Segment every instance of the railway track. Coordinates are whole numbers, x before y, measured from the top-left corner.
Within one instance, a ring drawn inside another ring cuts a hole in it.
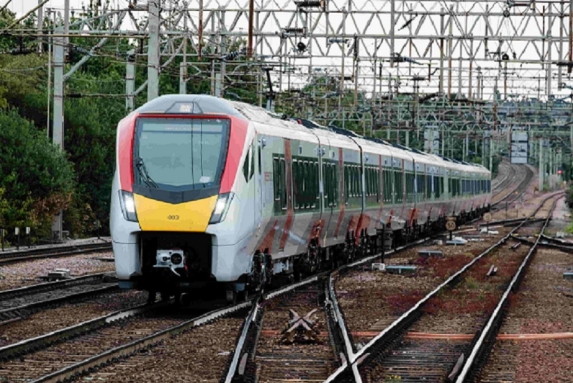
[[[95,367],[129,355],[189,329],[209,322],[219,317],[246,307],[248,303],[209,313],[202,312],[199,316],[190,320],[183,315],[176,316],[165,307],[171,302],[165,301],[154,305],[145,305],[114,313],[38,337],[0,348],[0,380],[10,381],[58,382]]]
[[[123,370],[120,358],[127,358],[141,351],[159,347],[162,342],[204,325],[246,309],[252,302],[248,302],[215,311],[191,319],[185,318],[174,319],[169,316],[155,314],[154,310],[161,306],[143,307],[123,311],[51,333],[31,340],[27,340],[0,349],[0,379],[20,379],[42,382],[54,382],[84,374],[103,365],[112,365],[114,369]],[[329,335],[327,339],[335,345],[327,347],[330,351],[324,353],[327,357],[331,369],[338,364],[344,364],[355,356],[347,329],[344,323],[344,316],[338,308],[332,286],[324,295],[325,308],[322,313]],[[303,285],[294,285],[266,295],[265,299],[271,299]],[[351,268],[371,261],[381,255],[375,254],[342,268]],[[247,370],[247,363],[239,363],[245,354],[238,352],[235,368]],[[24,366],[26,361],[30,361],[34,368],[23,372],[14,373]],[[304,284],[317,283],[319,276],[308,279]],[[389,252],[385,255],[390,256],[405,249],[405,247]],[[409,245],[408,247],[419,245],[429,239],[424,239]],[[327,278],[325,273],[321,278]]]
[[[485,364],[480,370],[478,376],[474,381],[483,383],[544,381],[549,382],[569,382],[571,378],[570,366],[573,355],[573,341],[570,334],[573,314],[571,307],[573,282],[563,278],[563,273],[571,268],[571,253],[544,246],[537,251],[519,288],[512,291],[510,304],[504,308],[504,318],[497,337]],[[539,246],[547,239],[542,235]],[[554,226],[552,221],[548,228]]]
[[[324,381],[341,363],[341,356],[337,353],[336,336],[331,332],[336,330],[333,326],[335,322],[325,283],[326,279],[322,276],[312,283],[303,285],[288,293],[269,298],[258,303],[245,322],[242,333],[237,343],[237,349],[241,351],[232,355],[225,377],[221,381],[226,383],[239,379],[245,382],[273,382],[289,379],[295,381]],[[287,327],[297,326],[297,319],[306,317],[312,325],[307,327],[302,336],[305,339],[294,339],[299,337],[293,329],[290,334]],[[293,319],[293,313],[298,316]],[[293,338],[288,340],[291,333]]]
[[[508,187],[512,182],[516,174],[516,170],[514,166],[507,161],[501,163],[508,169],[501,180],[497,180],[497,182],[492,181],[492,192],[496,195]]]
[[[419,340],[404,337],[407,331],[420,330],[433,321],[425,319],[438,308],[449,308],[448,303],[463,297],[463,291],[468,289],[473,270],[486,270],[490,266],[487,259],[508,242],[512,241],[512,235],[525,224],[522,223],[496,243],[474,259],[419,301],[408,311],[387,327],[365,346],[356,352],[349,360],[349,364],[340,368],[326,381],[331,382],[351,382],[382,381],[390,379],[398,379],[402,382],[427,381],[443,382],[447,379],[454,380],[459,374],[458,382],[465,381],[474,367],[478,358],[484,351],[485,344],[481,335],[490,333],[491,326],[497,319],[499,310],[491,308],[493,314],[488,318],[475,318],[461,326],[468,333],[478,333],[474,340],[466,338],[460,341],[452,341],[450,336],[441,337],[431,336]],[[502,270],[501,274],[507,274],[508,268],[517,270],[511,281],[511,285],[518,278],[536,247],[538,241],[528,249],[514,245],[516,254],[504,258],[505,265],[498,265]],[[497,290],[509,282],[507,276],[490,285],[489,289],[497,295]],[[531,216],[535,215],[550,199],[554,203],[560,195],[548,196]],[[508,293],[501,295],[500,306]],[[447,330],[449,323],[440,325]],[[550,214],[545,221],[544,228],[550,218]],[[495,262],[501,262],[500,257]]]
[[[254,306],[244,323],[241,334],[236,343],[235,352],[231,356],[221,382],[228,383],[237,381],[248,382],[273,382],[279,380],[281,376],[300,382],[313,382],[324,381],[328,376],[327,372],[332,370],[337,366],[343,366],[355,355],[352,339],[345,322],[344,314],[338,304],[333,281],[338,274],[365,265],[382,256],[381,254],[376,254],[343,266],[332,272],[324,272],[303,282],[288,287],[275,293],[268,294],[261,303]],[[288,310],[296,307],[303,316],[313,307],[321,310],[321,322],[326,324],[320,327],[322,331],[315,348],[302,345],[287,346],[278,344],[280,323],[288,321]],[[433,238],[426,238],[384,253],[386,258],[395,256],[408,249],[423,244]],[[288,298],[284,293],[295,290],[294,296]],[[263,319],[266,314],[268,319],[266,323]],[[312,289],[307,286],[317,284]],[[277,301],[277,296],[281,297],[282,301]],[[321,294],[321,282],[324,292]],[[265,302],[273,300],[269,305]],[[307,290],[295,291],[302,288]]]
[[[110,242],[106,242],[104,243],[99,243],[81,244],[70,246],[61,246],[50,248],[41,248],[10,252],[0,252],[0,265],[3,265],[11,263],[20,262],[38,259],[62,257],[81,254],[85,254],[108,251],[112,251],[112,246]]]
[[[40,284],[9,290],[0,291],[0,326],[25,318],[38,310],[68,303],[110,292],[119,291],[116,281],[108,275],[99,273],[80,277],[69,280],[59,281]]]
[[[511,185],[515,179],[520,179],[519,184],[508,193],[504,193],[500,192],[492,197],[492,201],[491,208],[492,211],[497,211],[505,208],[506,204],[510,205],[516,201],[523,196],[527,189],[534,175],[533,171],[529,167],[525,166],[518,167],[524,173],[522,177],[518,177],[516,172],[513,178],[509,181],[507,185]],[[505,188],[501,190],[508,190]],[[499,199],[498,196],[502,196]]]

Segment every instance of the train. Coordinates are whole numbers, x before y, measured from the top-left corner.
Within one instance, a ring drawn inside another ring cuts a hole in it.
[[[116,272],[120,287],[148,290],[152,301],[158,291],[164,298],[213,284],[223,286],[228,300],[258,290],[280,279],[293,280],[386,248],[395,247],[444,228],[447,220],[455,219],[458,224],[488,211],[491,197],[491,173],[485,167],[415,150],[378,139],[363,137],[345,129],[321,126],[309,120],[290,118],[253,105],[204,95],[165,95],[146,103],[119,122],[117,130],[117,163],[112,185],[110,223]]]

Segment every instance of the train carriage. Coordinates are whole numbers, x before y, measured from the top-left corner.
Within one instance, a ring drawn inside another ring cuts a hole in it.
[[[208,283],[225,283],[231,298],[239,291],[261,288],[280,274],[290,278],[317,271],[374,251],[375,238],[382,231],[391,232],[394,246],[443,227],[446,216],[456,216],[462,220],[488,209],[490,190],[490,172],[478,165],[466,164],[360,136],[342,129],[322,127],[309,121],[285,119],[257,107],[207,96],[172,95],[160,97],[144,105],[119,123],[117,139],[117,161],[112,193],[111,226],[117,273],[121,287],[135,287],[170,295]]]

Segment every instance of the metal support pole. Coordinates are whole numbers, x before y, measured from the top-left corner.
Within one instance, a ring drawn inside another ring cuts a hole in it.
[[[70,0],[65,0],[64,5],[64,16],[63,14],[64,20],[64,34],[67,35],[69,34],[69,26],[70,22],[69,18],[70,14]],[[66,49],[65,53],[66,57],[69,53],[68,47],[69,43],[69,37],[65,37],[64,39],[65,49]]]
[[[445,129],[444,125],[442,125],[441,132],[441,155],[444,156],[446,155],[445,150]]]
[[[126,109],[129,113],[134,110],[135,86],[135,51],[131,49],[128,53],[128,57],[126,63]]]
[[[53,50],[54,54],[53,58],[54,76],[53,126],[53,131],[52,135],[54,143],[63,149],[63,112],[64,90],[64,47],[60,44],[57,43],[61,41],[60,38],[55,38],[56,42]]]
[[[564,31],[564,18],[565,17],[560,17],[559,38],[559,55],[558,60],[560,61],[564,61],[563,43]],[[558,90],[562,89],[561,83],[562,85],[562,66],[558,66]],[[561,8],[560,13],[564,16],[564,2],[561,2]]]
[[[160,22],[160,0],[149,0],[148,4],[149,22],[148,58],[148,75],[147,98],[149,102],[159,96],[159,81],[160,59],[160,42],[159,38]]]
[[[395,51],[395,0],[391,0],[390,21],[390,55],[394,55]],[[391,59],[390,63],[390,67],[394,67],[394,63]]]
[[[443,94],[444,89],[443,85],[444,81],[444,70],[443,72],[444,64],[444,39],[440,37],[440,56],[439,79],[439,94]],[[440,32],[443,37],[445,31],[444,20],[445,15],[444,14],[444,9],[442,6],[441,10],[440,21]]]
[[[538,188],[539,192],[543,192],[544,178],[544,171],[543,150],[543,139],[539,139],[539,167]]]
[[[198,57],[200,61],[202,59],[203,41],[203,13],[204,9],[203,4],[203,0],[199,0],[199,11],[198,32]]]
[[[568,71],[567,69],[568,74],[572,74],[572,69],[571,62],[573,62],[573,0],[569,0],[569,8],[570,6],[569,13],[569,60]]]
[[[462,49],[464,45],[460,43],[459,46],[458,70],[458,82],[457,99],[461,99],[462,97],[462,61],[463,53]],[[456,6],[456,14],[458,13],[459,7],[459,3],[457,3]],[[467,17],[466,19],[466,23],[467,23]],[[471,56],[470,58],[470,63],[471,61]],[[467,29],[467,25],[466,24],[466,29]]]
[[[187,93],[186,88],[187,68],[187,64],[183,62],[180,65],[180,69],[179,88],[179,94],[185,94]]]
[[[218,78],[219,94],[217,97],[224,97],[225,92],[225,88],[223,82],[225,78],[226,72],[226,63],[224,60],[220,63],[219,80]],[[219,39],[220,41],[220,49],[221,55],[225,55],[227,52],[227,38],[226,34],[222,34]],[[219,18],[220,22],[219,29],[221,32],[225,33],[225,16],[226,12],[222,12]]]
[[[549,177],[548,178],[548,182],[550,190],[553,188],[553,181],[554,167],[553,169],[554,163],[554,148],[549,147],[549,169],[548,173]]]
[[[187,23],[187,17],[185,14],[184,19],[184,28],[187,33],[184,35],[183,58],[182,62],[180,65],[180,75],[179,90],[179,94],[186,94],[187,92],[186,86],[187,80],[187,47],[188,39],[187,32],[188,34]]]
[[[53,58],[54,76],[54,89],[53,112],[53,122],[52,126],[53,130],[53,143],[60,147],[63,151],[64,147],[64,112],[63,108],[64,100],[64,53],[63,38],[54,38],[55,44],[53,50],[54,54]],[[62,241],[62,210],[54,218],[52,225],[52,232],[53,238],[57,241]],[[59,27],[58,32],[63,31]]]
[[[546,82],[547,96],[552,94],[552,51],[553,46],[552,37],[552,17],[550,16],[548,17],[547,38],[547,71]],[[548,8],[548,13],[551,14],[552,5],[553,4],[549,3]]]
[[[254,0],[249,0],[249,12],[248,33],[248,57],[252,57],[253,53],[253,36],[254,14]]]
[[[491,132],[490,131],[489,144],[489,169],[493,174],[493,162],[494,144],[495,144],[494,140],[492,140]]]
[[[573,152],[573,123],[571,124],[570,125],[570,147],[572,151]],[[572,157],[573,155],[573,154],[572,152]]]
[[[454,6],[450,7],[450,12],[448,21],[449,25],[448,44],[448,98],[451,99],[452,87],[452,79],[453,75],[452,70],[453,43],[453,7]]]
[[[222,88],[221,90],[222,84],[222,78],[221,73],[216,73],[215,76],[215,97],[221,97],[221,96]]]
[[[43,6],[40,6],[40,8],[38,8],[37,21],[37,30],[38,34],[42,34],[44,16],[43,15]],[[38,37],[38,47],[37,51],[38,53],[42,53],[42,45],[43,39],[42,37]],[[42,4],[44,0],[38,0],[38,4]]]
[[[471,39],[470,42],[470,51],[472,56],[470,57],[469,66],[469,72],[468,81],[469,79],[468,86],[468,99],[471,99],[473,94],[472,91],[472,86],[473,68],[474,54],[473,43],[473,39]],[[477,150],[476,153],[477,155]]]
[[[50,125],[51,111],[50,111],[52,99],[51,91],[52,87],[52,52],[53,40],[50,36],[48,39],[48,68],[47,91],[47,118],[46,125],[47,123],[46,130],[47,138],[50,139]],[[50,12],[48,12],[48,18],[51,18]]]

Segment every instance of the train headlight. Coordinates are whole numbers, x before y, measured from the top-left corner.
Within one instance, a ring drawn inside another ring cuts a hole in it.
[[[119,190],[119,198],[122,211],[124,217],[127,221],[138,222],[137,216],[134,197],[132,193],[127,191]]]
[[[215,224],[224,221],[225,218],[230,206],[233,199],[234,195],[233,193],[227,193],[219,195],[219,196],[210,220],[209,224]]]

